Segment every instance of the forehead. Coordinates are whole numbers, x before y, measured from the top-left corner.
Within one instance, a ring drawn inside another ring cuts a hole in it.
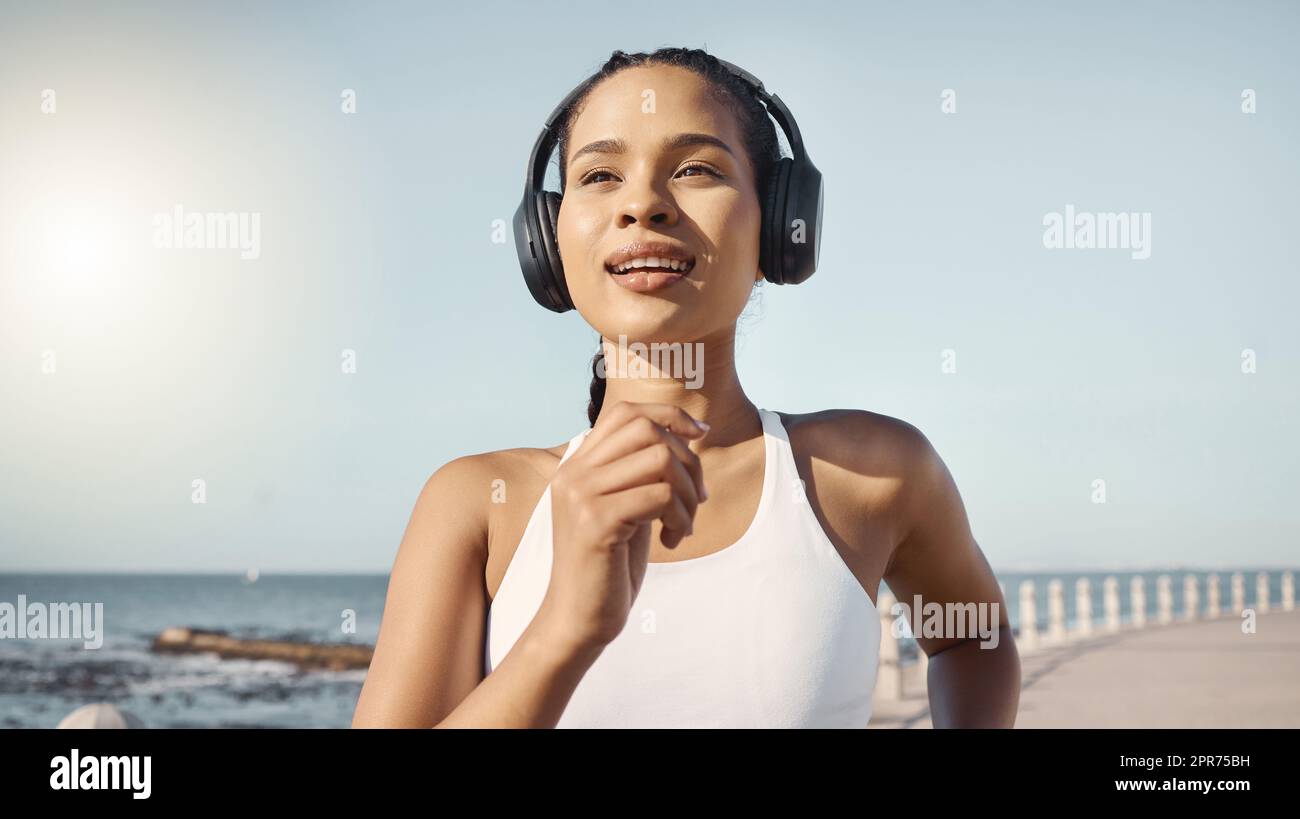
[[[687,131],[708,133],[718,136],[736,149],[739,145],[738,127],[732,114],[716,97],[709,83],[693,71],[674,66],[639,66],[624,70],[603,81],[590,92],[572,128],[567,151],[570,156],[588,142],[606,138],[621,138],[629,142],[632,151],[656,147],[661,136]]]

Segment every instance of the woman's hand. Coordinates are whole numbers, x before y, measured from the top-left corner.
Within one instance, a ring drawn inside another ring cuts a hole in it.
[[[652,521],[662,520],[661,543],[672,549],[692,530],[696,508],[705,495],[699,457],[688,448],[683,436],[696,440],[706,432],[688,413],[672,405],[621,401],[605,409],[580,447],[559,467],[550,484],[553,525],[553,565],[548,589],[538,616],[545,616],[563,641],[577,651],[600,650],[622,632],[645,573]]]

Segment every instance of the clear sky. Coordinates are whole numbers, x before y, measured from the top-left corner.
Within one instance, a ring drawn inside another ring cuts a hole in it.
[[[906,419],[930,437],[959,483],[977,538],[995,569],[1296,565],[1300,547],[1298,188],[1300,181],[1300,7],[1292,3],[782,3],[742,1],[654,7],[607,3],[489,3],[434,9],[432,4],[27,4],[5,8],[0,48],[0,570],[388,571],[417,492],[434,469],[458,455],[517,446],[554,446],[584,429],[589,360],[597,337],[576,312],[554,315],[531,302],[510,243],[493,243],[493,220],[509,221],[520,197],[527,154],[546,114],[613,51],[700,46],[755,73],[792,108],[827,186],[819,273],[801,287],[766,287],[742,324],[737,368],[757,405],[786,412],[857,407]],[[260,256],[244,261],[237,250],[157,248],[153,218],[179,205],[187,211],[260,213]],[[1070,205],[1079,211],[1150,213],[1150,258],[1122,249],[1046,249],[1043,218]],[[341,112],[343,89],[356,91],[356,114]],[[342,350],[355,350],[356,373],[341,373]],[[206,504],[192,503],[194,479],[206,481]],[[1106,503],[1092,502],[1096,478],[1106,480]],[[1243,113],[1243,89],[1253,89],[1256,114]],[[1244,349],[1254,350],[1256,372],[1242,372]],[[944,350],[955,351],[956,372],[942,372]],[[956,113],[942,111],[945,88],[955,92]]]

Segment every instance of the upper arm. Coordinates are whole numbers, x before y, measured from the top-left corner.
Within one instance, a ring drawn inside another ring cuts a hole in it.
[[[902,471],[905,477],[898,501],[901,536],[883,577],[899,602],[912,608],[918,594],[922,607],[929,603],[982,604],[989,607],[984,622],[994,629],[1010,623],[1004,598],[995,576],[973,535],[963,501],[950,471],[926,436],[914,427],[905,424],[900,456],[905,465]],[[952,633],[938,637],[913,636],[929,657],[960,642],[964,639]],[[913,616],[924,621],[926,612],[923,608]],[[973,635],[967,628],[966,639]]]
[[[480,456],[463,456],[444,465],[428,479],[418,497],[396,555],[388,587],[377,644],[353,718],[352,727],[431,727],[444,718],[481,682],[486,596],[483,580],[487,549],[486,498],[491,487],[484,482]]]

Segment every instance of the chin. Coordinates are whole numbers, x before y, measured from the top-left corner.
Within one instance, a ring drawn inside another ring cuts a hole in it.
[[[662,310],[654,311],[643,309],[633,313],[620,313],[616,326],[598,329],[601,334],[615,344],[619,343],[619,336],[625,336],[628,344],[635,342],[649,343],[660,342],[669,343],[693,340],[698,333],[698,322],[692,322],[676,306],[673,310]]]

